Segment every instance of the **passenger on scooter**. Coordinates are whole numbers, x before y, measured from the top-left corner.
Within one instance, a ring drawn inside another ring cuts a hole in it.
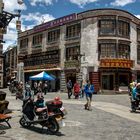
[[[27,84],[25,88],[24,99],[27,99],[32,97],[32,95],[31,88],[29,84]]]
[[[136,100],[137,98],[137,94],[140,93],[140,83],[137,83],[136,87],[133,88],[132,93],[132,100]]]
[[[138,96],[140,93],[140,83],[137,83],[136,87],[133,88],[132,93],[131,102],[131,106],[132,112],[136,110],[136,109],[139,105],[139,101]]]
[[[27,84],[25,88],[25,91],[23,97],[23,107],[25,104],[26,103],[32,100],[33,102],[32,92],[31,94],[31,89],[30,85]]]

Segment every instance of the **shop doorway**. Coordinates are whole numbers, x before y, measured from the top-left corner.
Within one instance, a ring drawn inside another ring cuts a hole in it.
[[[129,82],[129,74],[125,74],[121,73],[123,74],[119,74],[119,86],[128,86]]]
[[[107,90],[113,90],[114,88],[114,74],[106,74],[102,75],[102,79],[101,77],[102,81],[102,89]]]
[[[69,79],[70,81],[71,79],[73,87],[76,81],[76,73],[69,73],[67,74],[66,75],[66,81],[67,83]]]

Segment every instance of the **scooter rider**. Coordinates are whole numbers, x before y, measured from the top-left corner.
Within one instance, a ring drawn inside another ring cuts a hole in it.
[[[45,104],[44,97],[42,93],[38,93],[37,96],[37,100],[35,102],[35,111],[38,113],[40,113],[47,109],[47,105],[46,107]]]
[[[137,83],[136,87],[134,87],[132,91],[131,102],[131,108],[132,110],[130,111],[135,112],[136,110],[136,109],[139,105],[139,101],[138,96],[140,93],[140,83]]]

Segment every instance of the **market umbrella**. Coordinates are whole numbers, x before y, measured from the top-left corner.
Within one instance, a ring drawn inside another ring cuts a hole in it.
[[[36,75],[32,76],[29,77],[30,80],[54,80],[56,79],[45,72],[44,71]]]

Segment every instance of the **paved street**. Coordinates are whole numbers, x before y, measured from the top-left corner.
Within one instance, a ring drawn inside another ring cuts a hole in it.
[[[84,99],[75,100],[74,98],[70,99],[67,99],[67,93],[48,93],[45,97],[46,100],[52,99],[56,96],[60,96],[64,103],[64,107],[67,109],[68,113],[67,117],[64,120],[65,126],[60,129],[60,133],[56,135],[51,135],[45,130],[41,134],[41,129],[39,125],[35,126],[30,129],[26,129],[21,127],[18,122],[20,118],[21,112],[20,112],[22,104],[20,100],[15,100],[15,96],[11,96],[7,89],[3,89],[7,92],[6,98],[10,103],[8,108],[13,110],[12,117],[10,121],[12,128],[10,129],[6,129],[6,134],[0,135],[0,139],[5,140],[32,140],[30,139],[39,140],[78,140],[76,139],[83,140],[140,140],[140,113],[130,113],[130,109],[129,96],[127,95],[93,95],[92,111],[86,111],[83,106],[86,101],[84,97]],[[6,127],[4,123],[0,125],[1,129],[5,129]]]

